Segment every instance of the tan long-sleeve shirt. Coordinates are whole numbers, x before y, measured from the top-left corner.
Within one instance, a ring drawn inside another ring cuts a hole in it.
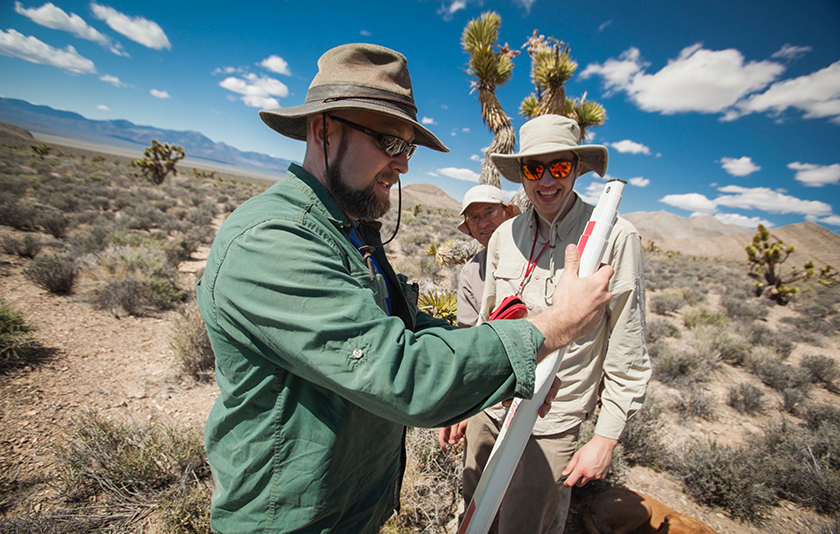
[[[558,373],[562,385],[548,415],[536,423],[533,435],[549,435],[559,433],[579,425],[595,408],[600,394],[602,405],[594,432],[604,437],[618,439],[631,415],[641,407],[651,372],[650,362],[645,343],[645,291],[643,254],[640,236],[631,223],[620,217],[612,232],[602,261],[611,265],[616,270],[609,287],[612,297],[606,315],[592,333],[569,346]],[[533,244],[537,231],[536,214],[533,209],[502,224],[493,235],[487,249],[486,276],[479,321],[486,321],[490,312],[507,296],[516,293],[525,275],[532,249],[534,258],[546,242],[540,235]],[[564,219],[555,223],[551,230],[549,246],[541,256],[521,295],[531,314],[549,308],[556,283],[563,271],[566,245],[579,241],[594,208],[576,196],[573,207]],[[504,408],[499,405],[487,410],[490,415],[498,420],[504,419]]]

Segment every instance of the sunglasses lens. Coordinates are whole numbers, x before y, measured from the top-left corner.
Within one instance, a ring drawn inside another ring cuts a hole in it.
[[[404,140],[400,138],[392,136],[382,136],[380,142],[382,149],[391,157],[397,157],[404,152],[407,152],[407,159],[410,159],[416,149],[416,145],[410,145]]]
[[[525,178],[529,180],[535,181],[541,179],[545,168],[541,165],[535,164],[522,164],[522,172]]]
[[[572,162],[566,161],[555,161],[550,165],[549,170],[550,174],[555,178],[563,178],[568,177],[571,172],[572,166]]]

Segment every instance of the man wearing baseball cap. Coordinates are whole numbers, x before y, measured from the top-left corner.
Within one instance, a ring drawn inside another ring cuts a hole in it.
[[[610,297],[605,289],[612,271],[607,267],[589,278],[563,277],[555,306],[529,319],[460,330],[416,310],[417,288],[393,271],[383,251],[376,220],[389,210],[389,189],[397,183],[417,145],[447,152],[447,148],[419,122],[405,57],[384,47],[353,43],[329,50],[318,60],[319,69],[301,106],[260,111],[261,119],[278,133],[307,143],[302,165],[291,164],[284,179],[240,206],[220,227],[196,291],[216,357],[216,377],[220,392],[205,427],[206,452],[216,483],[211,505],[211,528],[218,533],[338,532],[375,534],[399,505],[406,426],[436,427],[451,424],[505,399],[533,395],[535,363],[551,351],[588,332],[599,321]],[[580,259],[574,249],[566,260],[572,264]]]
[[[606,477],[615,447],[628,419],[642,406],[651,371],[644,335],[645,294],[643,253],[639,234],[631,224],[620,216],[612,231],[602,260],[615,270],[609,286],[612,297],[606,313],[594,331],[569,345],[558,371],[561,387],[549,413],[536,423],[497,515],[497,523],[490,532],[511,533],[563,534],[573,485],[579,487],[592,480]],[[580,144],[580,128],[572,118],[549,114],[530,120],[520,128],[520,151],[515,154],[491,154],[491,159],[505,179],[522,185],[534,208],[503,224],[494,232],[487,249],[487,273],[479,320],[487,322],[490,312],[506,297],[517,294],[527,306],[529,316],[552,306],[557,299],[556,284],[572,267],[561,250],[580,239],[594,209],[574,192],[575,181],[590,170],[603,177],[606,173],[608,157],[606,146]],[[468,500],[474,491],[504,417],[504,409],[497,405],[471,418],[467,426],[463,493]],[[576,451],[579,426],[600,406],[593,438]]]

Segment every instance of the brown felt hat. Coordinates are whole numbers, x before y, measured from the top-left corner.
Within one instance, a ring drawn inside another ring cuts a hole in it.
[[[414,143],[442,152],[450,151],[437,137],[417,121],[417,112],[406,59],[402,54],[381,46],[369,44],[348,44],[336,47],[324,53],[318,61],[319,70],[309,87],[304,104],[299,106],[259,111],[260,117],[268,126],[283,135],[298,140],[306,140],[306,117],[332,110],[355,109],[372,111],[395,117],[411,123],[415,132]]]

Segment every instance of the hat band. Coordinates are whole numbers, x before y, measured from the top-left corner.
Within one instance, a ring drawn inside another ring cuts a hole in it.
[[[320,102],[331,102],[345,100],[370,100],[379,101],[386,105],[395,106],[415,120],[417,109],[412,99],[398,95],[394,93],[367,87],[334,84],[332,85],[321,85],[309,89],[305,103]]]

